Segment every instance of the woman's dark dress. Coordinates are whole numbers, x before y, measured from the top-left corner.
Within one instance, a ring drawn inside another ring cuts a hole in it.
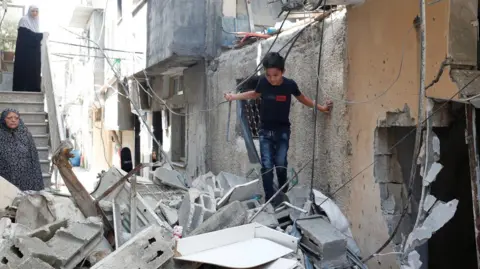
[[[41,42],[43,38],[43,33],[36,33],[24,27],[19,27],[16,45],[12,90],[16,91],[41,92]]]

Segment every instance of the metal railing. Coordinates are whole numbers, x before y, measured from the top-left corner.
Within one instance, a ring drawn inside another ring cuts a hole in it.
[[[66,138],[62,120],[61,115],[57,112],[57,108],[56,104],[54,91],[53,80],[51,71],[49,54],[48,49],[48,43],[46,39],[42,40],[41,53],[42,90],[44,93],[47,107],[48,119],[49,133],[51,149],[54,152]],[[55,167],[52,174],[55,179],[56,184],[57,182],[57,172]]]

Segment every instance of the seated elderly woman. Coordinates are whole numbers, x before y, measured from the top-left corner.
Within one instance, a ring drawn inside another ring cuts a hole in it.
[[[0,176],[4,178],[17,187],[22,191],[31,190],[37,191],[44,189],[44,184],[37,149],[33,137],[21,119],[18,111],[11,109],[5,109],[0,116]]]

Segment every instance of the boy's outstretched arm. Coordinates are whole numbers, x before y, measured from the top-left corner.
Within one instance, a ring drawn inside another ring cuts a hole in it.
[[[308,107],[312,108],[315,106],[314,101],[302,94],[300,96],[296,96],[297,100],[304,105]],[[317,109],[322,112],[327,113],[329,113],[333,104],[334,103],[330,100],[327,100],[325,104],[326,105],[317,104]]]
[[[227,101],[243,100],[256,99],[260,97],[261,95],[261,94],[256,92],[253,90],[251,91],[249,91],[237,94],[229,93],[225,93],[224,96]]]

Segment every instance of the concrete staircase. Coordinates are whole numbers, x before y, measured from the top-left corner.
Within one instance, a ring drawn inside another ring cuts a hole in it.
[[[45,112],[44,93],[0,91],[0,112],[7,108],[15,109],[19,111],[22,119],[34,138],[38,152],[44,181],[45,183],[45,187],[49,187],[51,184],[50,165],[49,154],[50,153],[49,146],[49,131]]]

